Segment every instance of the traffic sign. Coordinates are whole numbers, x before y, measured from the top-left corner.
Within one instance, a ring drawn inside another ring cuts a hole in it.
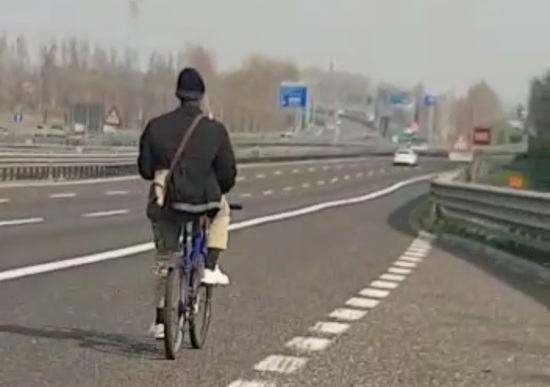
[[[434,95],[425,95],[423,99],[423,104],[426,106],[435,106],[437,103],[437,97]]]
[[[279,104],[280,108],[294,108],[305,109],[308,104],[308,89],[306,84],[302,82],[282,82],[279,88]]]
[[[491,141],[491,128],[487,127],[475,127],[473,133],[473,141],[474,145],[481,145],[483,146],[490,145]]]
[[[452,146],[452,148],[449,153],[449,158],[451,161],[462,162],[469,162],[473,160],[473,153],[470,144],[469,137],[463,134],[458,136]]]
[[[122,126],[122,122],[120,114],[118,110],[114,105],[109,111],[104,121],[104,124],[110,126],[116,127],[120,127]]]
[[[468,151],[470,147],[469,148],[469,143],[464,135],[460,135],[455,142],[453,146],[453,150],[456,151],[461,152]]]
[[[389,95],[389,100],[390,104],[395,105],[403,105],[405,102],[406,98],[406,94],[403,92],[394,92]]]

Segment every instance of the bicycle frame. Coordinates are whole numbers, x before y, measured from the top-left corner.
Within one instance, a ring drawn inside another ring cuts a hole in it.
[[[201,259],[204,260],[204,256],[206,249],[206,238],[205,234],[208,221],[206,217],[200,217],[184,223],[182,232],[183,236],[182,251],[182,258],[180,262],[180,273],[185,276],[185,283],[182,282],[181,295],[180,299],[183,304],[184,310],[188,311],[190,306],[190,301],[194,301],[199,290],[193,285],[197,283],[194,279],[194,275],[202,275],[200,270]]]

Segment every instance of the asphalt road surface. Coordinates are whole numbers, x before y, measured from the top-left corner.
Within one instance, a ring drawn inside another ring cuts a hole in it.
[[[205,349],[199,350],[184,349],[178,361],[164,361],[162,344],[148,337],[147,330],[151,322],[152,257],[147,245],[150,235],[143,208],[146,185],[137,179],[103,183],[0,189],[0,287],[0,387],[177,386],[223,387],[316,386],[466,386],[470,387],[547,386],[550,382],[550,285],[525,272],[438,245],[429,235],[414,236],[407,228],[407,213],[417,197],[427,192],[428,184],[413,178],[444,170],[449,165],[426,159],[420,168],[394,168],[388,159],[370,159],[247,167],[241,170],[241,178],[231,199],[245,204],[245,210],[234,215],[234,222],[243,228],[232,233],[230,250],[221,258],[234,283],[227,289],[216,289],[213,321]],[[59,262],[77,262],[74,258],[87,257],[96,262],[101,251],[112,259],[60,270]],[[21,268],[35,268],[42,264],[48,272],[10,280],[5,275]],[[272,215],[286,213],[286,219],[256,226],[242,222],[247,219],[274,220]],[[136,245],[145,246],[140,254],[129,254]],[[333,208],[310,207],[331,201]]]

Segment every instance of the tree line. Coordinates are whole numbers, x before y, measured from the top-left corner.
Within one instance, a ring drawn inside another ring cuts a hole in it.
[[[290,61],[272,58],[259,54],[252,54],[237,67],[229,70],[219,70],[214,53],[200,45],[190,45],[171,53],[154,52],[148,57],[145,67],[136,50],[128,49],[122,51],[70,38],[40,45],[37,50],[32,50],[23,36],[12,38],[6,35],[0,35],[0,112],[10,113],[20,108],[27,113],[35,113],[44,117],[63,117],[73,103],[99,103],[107,110],[111,106],[117,106],[126,127],[139,127],[145,121],[155,115],[170,109],[178,102],[174,96],[176,74],[185,66],[197,67],[205,78],[210,105],[216,116],[224,120],[231,129],[248,131],[267,130],[281,130],[292,124],[292,117],[278,108],[278,87],[282,81],[307,81],[312,87],[311,93],[319,97],[320,103],[336,99],[360,102],[369,90],[370,84],[366,77],[341,71],[332,71],[316,68],[301,69]]]
[[[253,130],[263,127],[275,130],[286,125],[286,117],[277,107],[277,89],[281,81],[300,80],[300,70],[291,62],[269,58],[258,54],[251,55],[237,68],[222,72],[217,68],[215,55],[201,45],[190,45],[173,53],[151,53],[144,69],[136,50],[128,49],[122,52],[72,39],[63,40],[40,45],[37,53],[31,51],[23,36],[11,40],[5,35],[0,37],[0,112],[11,112],[20,109],[50,117],[62,117],[73,103],[100,103],[107,109],[111,106],[116,106],[127,126],[131,127],[173,107],[178,101],[174,98],[176,73],[186,66],[193,66],[201,71],[206,81],[210,103],[216,115],[221,117],[232,127]]]

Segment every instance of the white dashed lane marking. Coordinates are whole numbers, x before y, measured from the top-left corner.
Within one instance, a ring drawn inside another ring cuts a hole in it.
[[[358,297],[354,297],[345,302],[347,306],[359,308],[364,309],[362,308],[370,309],[375,307],[381,302],[378,300],[367,298]]]
[[[263,192],[263,195],[268,196],[272,194],[274,192],[271,190],[267,190]]]
[[[300,352],[314,352],[321,351],[327,348],[331,344],[331,340],[326,338],[310,337],[296,337],[291,340],[285,344],[286,347],[294,349]]]
[[[265,178],[267,176],[264,174],[258,174],[257,173],[256,178],[261,179],[261,178]]]
[[[0,203],[9,203],[10,201],[10,199],[8,198],[0,198]]]
[[[397,283],[379,280],[378,280],[371,282],[370,286],[374,288],[387,289],[394,289],[398,287],[400,285]]]
[[[366,314],[368,312],[359,310],[343,308],[338,308],[329,314],[329,317],[340,320],[349,321],[354,321],[362,319]]]
[[[252,194],[250,193],[244,193],[240,194],[240,197],[244,198],[248,198],[252,197]]]
[[[246,380],[237,380],[229,385],[228,387],[276,387],[276,384],[271,382],[258,380],[244,381]]]
[[[56,199],[63,198],[73,198],[77,196],[76,193],[70,192],[66,193],[60,193],[52,194],[51,193],[50,198]]]
[[[128,193],[128,191],[118,190],[113,190],[111,191],[107,191],[104,193],[108,196],[116,196],[127,195]]]
[[[395,274],[383,274],[380,278],[381,280],[392,281],[401,282],[405,280],[407,276]]]
[[[82,215],[83,217],[92,218],[115,216],[126,214],[130,212],[130,210],[128,209],[118,209],[120,210],[115,210],[103,211],[88,213]]]
[[[394,267],[390,267],[388,270],[389,273],[404,275],[408,275],[409,274],[413,272],[411,271],[413,270],[409,269]]]
[[[309,329],[312,332],[329,335],[340,335],[346,331],[350,328],[350,324],[335,322],[317,322],[314,326]]]
[[[303,183],[302,186],[302,188],[309,188],[310,187],[310,183]]]
[[[412,262],[402,261],[399,260],[394,263],[394,266],[404,268],[414,268],[416,267],[416,263]]]
[[[287,374],[292,373],[303,367],[307,362],[308,359],[303,357],[286,356],[280,355],[270,355],[260,362],[255,365],[254,369],[261,372],[271,372]]]
[[[17,226],[24,225],[41,223],[44,222],[44,218],[40,218],[35,218],[15,219],[10,220],[6,220],[0,221],[0,227]]]
[[[411,268],[416,266],[416,262],[410,262],[406,259],[422,260],[421,258],[407,256],[411,251],[412,246],[383,274],[366,288],[360,291],[358,295],[346,300],[345,305],[349,308],[337,308],[327,316],[333,319],[347,321],[347,323],[330,321],[320,321],[308,329],[309,336],[296,336],[283,346],[299,354],[306,355],[301,357],[277,355],[270,355],[254,366],[254,370],[266,373],[283,374],[291,374],[306,366],[311,353],[324,351],[341,335],[351,328],[353,323],[365,317],[371,309],[375,308],[389,296],[391,291],[397,288],[412,272]],[[276,387],[276,378],[271,376],[269,381],[265,380],[255,379],[248,381],[240,379],[232,383],[227,387]],[[413,242],[417,255],[427,256],[431,248],[431,243],[419,237]],[[326,337],[315,337],[310,334],[316,334]]]
[[[278,170],[273,173],[273,174],[277,176],[280,175],[282,175],[282,171],[280,170]]]
[[[370,288],[366,288],[362,290],[358,293],[362,296],[380,299],[386,298],[390,293],[388,290],[374,289]]]

